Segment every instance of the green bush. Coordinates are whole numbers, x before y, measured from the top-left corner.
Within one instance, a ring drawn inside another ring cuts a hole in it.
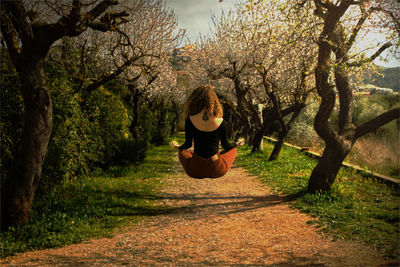
[[[168,139],[169,135],[169,131],[166,127],[164,128],[158,129],[155,131],[154,131],[150,141],[150,143],[155,145],[158,146],[165,144],[167,139]]]
[[[118,150],[118,143],[122,140],[131,138],[129,130],[130,120],[126,109],[122,101],[108,90],[101,86],[100,88],[84,96],[84,111],[87,115],[90,123],[90,138],[96,146],[93,150],[91,149],[93,155],[92,162],[97,163],[104,167],[106,167],[112,164],[112,159],[116,154]]]
[[[48,63],[46,67],[47,81],[52,98],[53,108],[53,127],[46,156],[42,168],[42,176],[39,184],[38,193],[47,191],[62,181],[73,179],[83,174],[88,174],[93,168],[112,165],[114,160],[118,162],[138,162],[143,161],[147,147],[146,141],[132,141],[128,128],[130,121],[126,108],[119,97],[109,91],[121,91],[121,88],[112,88],[108,90],[102,87],[88,94],[84,92],[84,87],[79,93],[78,86],[70,75],[53,63]],[[9,58],[6,50],[1,50],[1,81],[2,85],[1,96],[1,108],[2,108],[0,125],[1,129],[1,171],[2,183],[7,175],[21,139],[23,123],[23,112],[24,108],[19,78]],[[120,83],[110,83],[109,86],[117,86],[122,87]]]
[[[150,143],[158,146],[166,143],[166,141],[168,138],[171,130],[170,121],[172,119],[172,115],[171,111],[163,106],[159,105],[158,104],[156,108],[150,109],[147,105],[143,105],[140,110],[139,133],[142,138]]]
[[[380,110],[385,111],[400,106],[400,95],[392,95],[376,94],[369,97],[357,96],[354,98],[353,115],[355,123],[362,123],[371,118],[367,117],[369,116],[363,115],[371,113],[371,105],[374,105],[374,108],[379,112]],[[374,113],[370,116],[373,117]],[[379,114],[378,112],[375,116]]]
[[[137,140],[133,139],[129,130],[131,121],[129,113],[121,99],[128,92],[124,84],[117,80],[109,83],[91,92],[86,92],[87,82],[81,87],[78,81],[73,78],[71,74],[57,63],[51,61],[46,64],[47,81],[52,98],[53,108],[53,127],[44,164],[42,170],[42,177],[39,184],[39,191],[45,192],[62,181],[71,180],[83,174],[87,174],[98,167],[105,168],[115,164],[125,164],[143,162],[149,143],[160,145],[165,143],[170,131],[170,120],[171,116],[160,100],[156,100],[151,107],[149,103],[143,104],[140,110],[139,136]],[[23,101],[21,93],[19,78],[9,59],[7,51],[3,49],[1,53],[1,80],[2,84],[1,97],[1,105],[2,109],[0,122],[1,130],[1,178],[6,177],[15,153],[18,147],[22,133],[23,119]]]
[[[318,109],[318,103],[314,102],[307,105],[302,111],[297,119],[293,124],[290,130],[286,140],[291,143],[295,144],[299,146],[305,146],[303,147],[311,146],[315,141],[319,139],[319,138],[313,127],[313,123],[315,115]]]
[[[81,99],[78,94],[74,93],[71,82],[64,77],[49,79],[49,85],[53,102],[53,128],[51,137],[49,143],[46,157],[43,166],[43,170],[39,189],[47,191],[55,185],[64,180],[70,180],[77,176],[81,175],[88,172],[88,162],[90,158],[87,154],[91,151],[87,148],[92,145],[90,141],[88,129],[90,125],[86,117],[82,112],[80,106]]]
[[[359,125],[366,122],[387,111],[396,107],[399,107],[400,100],[398,95],[382,95],[376,94],[369,97],[356,97],[354,102],[353,113],[353,120],[356,125]],[[399,130],[399,120],[393,121],[377,129],[374,133],[378,138],[386,138],[390,139],[394,141],[398,140]]]

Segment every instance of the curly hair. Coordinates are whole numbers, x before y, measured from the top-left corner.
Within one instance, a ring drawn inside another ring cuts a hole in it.
[[[222,118],[223,114],[223,110],[220,102],[214,90],[215,87],[208,84],[205,84],[194,89],[193,91],[187,100],[185,104],[184,113],[186,118],[193,115],[200,113],[204,107],[207,115]]]

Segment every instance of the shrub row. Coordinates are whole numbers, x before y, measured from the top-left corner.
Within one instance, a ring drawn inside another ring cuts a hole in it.
[[[115,164],[124,165],[143,161],[150,141],[161,145],[168,136],[170,129],[166,123],[164,129],[160,129],[158,124],[159,116],[153,116],[157,111],[157,107],[151,109],[146,104],[141,107],[140,114],[141,118],[139,127],[140,133],[138,138],[134,139],[129,130],[131,122],[130,112],[118,92],[119,88],[113,88],[117,83],[109,83],[91,92],[85,92],[85,84],[80,91],[79,86],[69,74],[54,65],[48,64],[47,69],[47,82],[51,92],[53,107],[53,129],[42,171],[42,175],[38,190],[39,193],[47,191],[62,181],[72,180],[99,168],[103,169]],[[6,51],[2,49],[1,54],[1,105],[2,109],[0,125],[1,129],[1,175],[2,183],[6,177],[16,151],[20,142],[23,124],[23,101],[20,88],[19,78],[8,57]]]

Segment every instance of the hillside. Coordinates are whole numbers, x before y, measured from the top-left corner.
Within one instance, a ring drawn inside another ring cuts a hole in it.
[[[377,75],[373,75],[369,78],[364,79],[364,83],[367,84],[373,84],[380,87],[389,88],[393,89],[395,91],[400,92],[400,67],[387,68],[378,66],[378,70],[382,75],[383,76]],[[370,75],[364,75],[367,77]]]

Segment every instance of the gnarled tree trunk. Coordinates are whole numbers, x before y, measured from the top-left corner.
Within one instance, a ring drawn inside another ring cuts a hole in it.
[[[170,125],[171,127],[170,132],[170,136],[173,136],[175,134],[179,119],[180,113],[180,111],[178,103],[172,100],[172,107],[174,115],[173,119],[171,121]]]
[[[268,161],[270,161],[277,160],[279,156],[281,150],[284,144],[285,137],[288,136],[286,135],[288,134],[283,131],[279,134],[278,139],[274,146],[273,150],[270,155]]]
[[[85,14],[81,14],[82,2],[78,0],[72,1],[69,14],[60,17],[56,23],[45,24],[28,18],[32,10],[27,10],[22,0],[13,1],[1,1],[2,16],[1,21],[1,32],[7,46],[8,52],[21,80],[24,104],[24,124],[21,150],[17,153],[8,176],[2,189],[1,204],[1,230],[27,222],[29,218],[29,212],[40,177],[43,163],[52,129],[52,108],[51,97],[45,81],[46,75],[44,71],[45,58],[52,44],[64,36],[76,36],[82,33],[89,27],[106,32],[121,22],[117,18],[129,15],[125,12],[113,13],[114,20],[95,20],[110,6],[118,4],[117,0],[103,0]]]
[[[342,147],[334,145],[327,145],[324,150],[322,156],[317,165],[313,170],[309,180],[307,191],[310,192],[324,191],[328,191],[331,187],[335,180],[344,159],[350,150],[345,149]]]
[[[129,129],[134,139],[138,139],[139,135],[139,102],[142,94],[140,91],[140,89],[135,87],[134,85],[130,84],[128,86],[130,93],[128,102],[132,110],[132,120],[130,124]]]
[[[278,139],[271,154],[269,158],[269,161],[277,160],[284,144],[284,142],[291,128],[292,124],[300,114],[301,110],[305,107],[304,103],[295,103],[292,107],[282,111],[279,110],[279,116],[278,116],[281,127],[280,131],[278,135]],[[284,116],[290,113],[286,113],[290,110],[293,110],[292,116],[291,116],[290,120],[286,123],[283,119]],[[302,100],[305,102],[306,98],[306,97]]]
[[[319,136],[324,140],[326,146],[319,162],[312,172],[308,185],[308,192],[328,191],[335,180],[338,172],[345,158],[351,150],[354,144],[358,138],[374,130],[395,119],[399,118],[400,109],[398,108],[388,111],[369,121],[357,127],[352,123],[352,103],[353,99],[348,77],[349,73],[348,53],[356,37],[359,30],[374,8],[368,10],[363,12],[352,34],[348,39],[345,35],[346,31],[340,23],[340,19],[351,5],[355,5],[355,2],[348,0],[342,0],[336,5],[329,1],[325,3],[315,0],[316,8],[316,14],[323,18],[324,22],[324,26],[318,41],[318,63],[315,73],[317,93],[321,96],[321,103],[314,121],[314,127]],[[339,119],[337,127],[332,127],[329,121],[335,104],[336,96],[332,86],[329,82],[330,69],[333,65],[334,71],[335,84],[339,95]],[[371,61],[390,46],[386,44],[372,56]],[[331,64],[331,57],[332,51],[335,55],[335,63]]]
[[[265,128],[263,127],[261,128],[255,132],[252,145],[252,153],[261,150],[261,146],[263,139],[265,131]]]
[[[2,202],[3,220],[2,225],[3,229],[11,225],[17,225],[25,223],[29,220],[29,210],[31,206],[36,188],[38,184],[44,159],[52,128],[52,106],[50,94],[45,81],[44,68],[44,59],[37,62],[27,63],[25,70],[19,74],[21,78],[25,109],[24,124],[21,149],[16,155],[10,173],[2,190]]]

